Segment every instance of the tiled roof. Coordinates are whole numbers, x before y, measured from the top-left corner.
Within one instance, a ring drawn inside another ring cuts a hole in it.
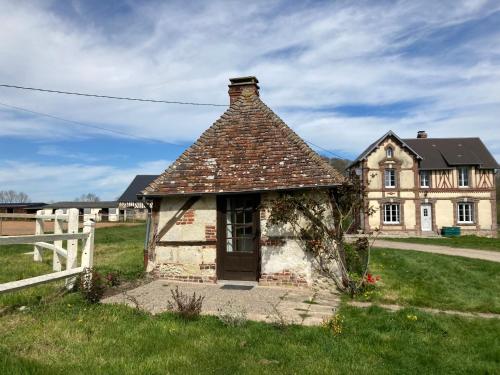
[[[143,192],[145,196],[241,192],[265,191],[339,185],[344,178],[316,153],[270,109],[260,99],[257,91],[243,89],[240,96],[234,100],[227,111],[191,146],[162,174],[149,185]]]

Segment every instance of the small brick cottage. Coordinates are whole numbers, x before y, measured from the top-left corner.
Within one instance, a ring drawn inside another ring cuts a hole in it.
[[[315,280],[315,271],[311,260],[291,234],[282,228],[273,228],[266,225],[267,216],[266,203],[282,192],[333,187],[341,183],[342,177],[312,149],[270,109],[260,100],[258,80],[254,77],[231,78],[229,88],[230,106],[220,118],[162,174],[139,195],[151,203],[152,212],[148,235],[149,243],[145,256],[146,268],[159,277],[177,280],[204,282],[216,282],[220,280],[237,280],[258,281],[262,285],[309,285]]]

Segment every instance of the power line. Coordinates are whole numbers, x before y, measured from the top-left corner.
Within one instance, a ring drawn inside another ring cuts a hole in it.
[[[345,159],[345,158],[331,151],[313,143],[303,138],[305,142],[324,151],[329,153],[334,156],[341,159]]]
[[[43,92],[68,95],[72,95],[88,97],[101,98],[119,100],[136,101],[143,102],[184,105],[201,106],[227,107],[229,106],[224,104],[204,103],[190,102],[176,101],[172,101],[152,99],[137,98],[129,97],[123,97],[104,95],[64,91],[47,89],[12,85],[4,84],[0,84],[0,87],[10,88]]]
[[[75,124],[79,126],[91,128],[107,132],[138,139],[143,140],[162,143],[185,148],[189,146],[176,143],[169,142],[157,139],[139,136],[129,133],[121,131],[81,122],[64,118],[58,116],[36,111],[29,109],[0,102],[0,105],[9,108],[33,114],[50,118],[69,123]],[[330,154],[341,159],[345,159],[343,157],[329,150],[311,142],[303,138],[305,142]]]
[[[129,137],[147,141],[164,143],[175,146],[180,147],[186,148],[187,146],[182,144],[174,143],[152,138],[144,137],[121,131],[107,128],[99,126],[72,120],[67,119],[57,116],[28,109],[26,108],[15,106],[0,102],[0,105],[6,107],[17,110],[41,116],[47,117],[61,121],[78,125],[79,126],[86,127],[117,134]]]

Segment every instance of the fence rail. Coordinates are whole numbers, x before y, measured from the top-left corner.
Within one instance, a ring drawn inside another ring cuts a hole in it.
[[[42,254],[44,250],[51,250],[53,254],[53,273],[38,276],[16,281],[0,284],[0,293],[11,291],[48,282],[65,278],[67,287],[72,288],[74,281],[74,276],[80,273],[86,268],[92,267],[93,263],[93,258],[95,223],[90,220],[84,222],[83,231],[78,233],[79,223],[78,209],[70,209],[67,214],[57,211],[52,215],[43,215],[40,210],[36,215],[30,215],[36,219],[35,235],[5,236],[0,236],[0,245],[25,244],[34,244],[33,260],[39,262],[43,261]],[[54,220],[54,234],[44,234],[44,221]],[[77,266],[78,250],[78,240],[82,240],[81,266]],[[21,216],[26,218],[26,214],[2,214],[1,218],[7,215],[12,218]],[[68,233],[63,233],[63,222],[68,221]],[[62,270],[62,259],[66,259],[66,270]],[[63,241],[67,241],[67,249],[63,249]]]

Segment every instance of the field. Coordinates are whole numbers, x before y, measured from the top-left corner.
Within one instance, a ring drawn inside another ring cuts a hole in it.
[[[35,220],[28,221],[20,220],[11,221],[13,220],[6,221],[5,219],[0,218],[0,235],[14,235],[35,234]],[[138,223],[107,222],[96,222],[96,228],[100,228],[122,226],[134,226]],[[45,232],[53,232],[53,222],[45,222]],[[84,223],[80,223],[80,227],[82,227]],[[64,224],[65,229],[66,224]]]
[[[401,373],[500,373],[500,319],[467,318],[424,313],[411,306],[421,306],[469,311],[497,312],[500,308],[499,283],[500,265],[439,255],[376,249],[373,253],[372,271],[383,276],[380,285],[370,300],[403,304],[409,307],[396,313],[377,308],[361,309],[343,304],[339,312],[343,317],[340,334],[336,335],[321,327],[292,326],[280,328],[264,323],[248,322],[242,327],[226,327],[215,317],[205,316],[193,321],[186,321],[168,312],[154,316],[126,306],[88,305],[76,292],[60,296],[58,283],[38,287],[0,297],[0,374],[58,374],[77,373],[134,374],[185,373],[232,374],[299,373],[324,374],[369,372],[378,374]],[[118,272],[124,280],[134,280],[142,276],[142,253],[144,225],[132,227],[101,228],[96,231],[96,267],[101,273]],[[35,265],[23,252],[31,250],[30,246],[0,247],[0,282],[50,271],[50,261]]]

